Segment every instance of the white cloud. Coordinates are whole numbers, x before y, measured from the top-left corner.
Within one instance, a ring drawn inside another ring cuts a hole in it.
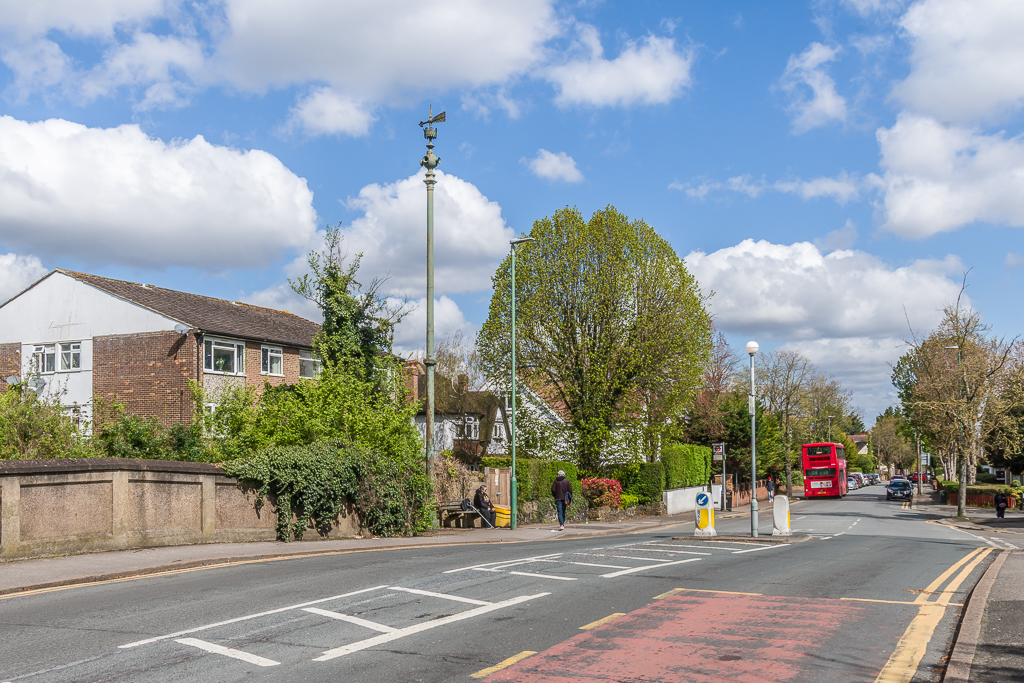
[[[520,161],[528,166],[534,175],[548,180],[575,183],[580,182],[584,179],[573,158],[569,156],[564,152],[553,153],[545,149],[539,149],[536,157],[528,160],[524,158]]]
[[[55,30],[78,36],[110,36],[118,26],[136,24],[152,18],[165,15],[171,2],[167,0],[50,0],[46,2],[25,2],[21,0],[0,0],[0,29],[16,36],[36,36]]]
[[[37,257],[28,255],[21,255],[13,253],[0,254],[0,305],[20,292],[33,282],[39,279],[48,272]]]
[[[726,332],[757,334],[790,341],[865,336],[875,338],[899,336],[907,332],[907,314],[915,327],[928,328],[938,322],[943,305],[957,296],[960,286],[948,276],[961,274],[963,266],[954,256],[941,260],[919,260],[900,268],[891,268],[875,256],[857,250],[840,250],[824,255],[813,245],[806,242],[784,245],[748,239],[733,247],[725,248],[712,253],[692,252],[686,258],[687,265],[705,290],[716,292],[709,305],[718,325]]]
[[[923,0],[911,6],[899,22],[912,43],[911,74],[894,88],[893,95],[916,113],[930,115],[942,121],[965,122],[998,116],[1019,108],[1024,102],[1024,39],[1024,4],[1017,0]]]
[[[212,61],[223,78],[241,89],[256,91],[306,82],[324,82],[347,96],[362,99],[402,98],[409,93],[446,91],[451,88],[475,88],[504,82],[508,77],[525,72],[544,57],[544,44],[561,30],[549,0],[526,0],[510,3],[464,0],[427,4],[414,0],[400,0],[389,3],[385,12],[378,3],[340,3],[335,0],[308,0],[298,3],[283,3],[266,0],[225,0],[224,9],[228,29]]]
[[[369,108],[363,103],[339,95],[330,88],[324,87],[315,90],[300,100],[292,110],[286,130],[300,129],[309,135],[329,135],[344,134],[356,137],[368,135],[371,124],[377,119]]]
[[[422,172],[388,185],[370,184],[361,189],[358,196],[346,202],[349,207],[364,213],[343,230],[348,254],[363,253],[361,273],[364,278],[381,277],[390,273],[387,290],[402,295],[414,295],[425,291],[426,250],[425,225],[426,192]],[[437,184],[435,188],[435,285],[437,295],[487,290],[495,268],[508,251],[508,242],[515,234],[506,225],[499,205],[482,194],[476,186],[457,177],[437,171]]]
[[[788,109],[793,118],[792,128],[795,133],[802,133],[814,128],[836,121],[846,122],[847,116],[846,99],[837,93],[835,81],[827,73],[824,67],[836,59],[840,50],[814,41],[800,56],[792,55],[779,82],[779,88],[794,98]]]
[[[555,102],[561,106],[582,104],[596,106],[630,106],[634,104],[665,104],[680,96],[683,89],[692,84],[693,50],[680,51],[677,47],[674,39],[650,35],[636,41],[629,41],[615,59],[605,59],[603,49],[596,28],[581,24],[579,31],[584,56],[546,69],[543,74],[559,89]]]
[[[875,13],[889,13],[901,9],[905,4],[907,0],[842,0],[844,4],[861,16],[868,16]]]
[[[89,73],[83,75],[79,87],[80,96],[87,102],[110,94],[123,86],[134,87],[139,86],[144,89],[142,100],[136,105],[136,109],[145,110],[169,106],[181,106],[186,104],[193,88],[190,84],[192,77],[201,73],[206,65],[202,44],[193,37],[156,36],[150,33],[140,32],[134,36],[133,42],[116,46],[107,52],[103,61]]]
[[[823,197],[830,197],[842,205],[849,201],[859,198],[861,182],[856,175],[850,175],[843,171],[836,177],[821,177],[806,181],[798,179],[793,181],[777,181],[774,185],[775,189],[785,193],[797,194],[804,199]]]
[[[409,313],[395,328],[394,353],[401,355],[407,355],[425,349],[426,341],[426,297],[407,302]],[[456,302],[445,296],[435,299],[434,313],[435,343],[442,340],[460,330],[469,337],[476,332],[477,326],[467,320]],[[392,305],[399,305],[404,302],[392,300]]]
[[[843,228],[831,231],[821,240],[815,240],[815,245],[820,251],[827,252],[851,248],[856,242],[858,234],[856,226],[852,220],[848,219]]]
[[[746,195],[751,198],[757,198],[767,187],[763,179],[755,180],[748,174],[729,178],[725,182],[706,180],[702,180],[698,185],[680,183],[676,180],[667,186],[671,189],[685,192],[688,197],[702,200],[712,192],[731,191]]]
[[[210,144],[202,136],[168,143],[148,136],[135,124],[106,129],[92,128],[58,118],[30,124],[4,115],[0,119],[0,242],[50,256],[71,256],[87,262],[128,264],[137,267],[187,266],[219,271],[233,268],[264,267],[279,258],[286,249],[306,246],[316,232],[316,216],[306,181],[292,173],[277,158],[261,150],[242,151]]]
[[[1011,252],[1006,253],[1005,261],[1006,265],[1012,268],[1024,268],[1024,256],[1019,255]]]
[[[880,128],[877,132],[884,172],[884,228],[905,237],[920,238],[954,230],[976,220],[1024,227],[1024,135],[1008,138],[1005,134],[983,135],[972,129],[942,124],[931,118],[902,113],[890,129]]]

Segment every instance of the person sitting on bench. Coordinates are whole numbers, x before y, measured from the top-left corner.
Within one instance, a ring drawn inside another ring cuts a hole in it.
[[[496,514],[494,507],[487,495],[487,489],[486,485],[481,485],[477,490],[475,494],[473,504],[476,509],[492,528],[494,526]]]

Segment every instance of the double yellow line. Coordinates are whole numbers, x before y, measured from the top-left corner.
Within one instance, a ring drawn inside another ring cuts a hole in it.
[[[876,683],[908,683],[912,680],[923,657],[934,632],[956,592],[977,566],[992,552],[995,548],[978,548],[954,564],[937,577],[912,603],[920,605],[918,614],[912,621],[899,641],[894,651],[876,679]],[[940,593],[938,590],[957,570],[961,570]],[[928,598],[933,595],[937,596],[931,602]]]

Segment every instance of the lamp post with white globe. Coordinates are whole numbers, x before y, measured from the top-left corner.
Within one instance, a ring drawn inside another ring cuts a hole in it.
[[[751,489],[751,537],[758,537],[758,505],[756,495],[757,468],[756,463],[756,399],[754,357],[760,348],[756,341],[750,341],[744,346],[750,357],[750,390],[748,400],[748,409],[751,420],[751,470],[752,474]]]

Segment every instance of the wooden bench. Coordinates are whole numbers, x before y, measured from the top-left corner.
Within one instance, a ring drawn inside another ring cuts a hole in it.
[[[442,527],[449,528],[472,528],[485,526],[480,514],[474,510],[466,511],[462,510],[462,500],[457,501],[449,501],[440,507]]]

